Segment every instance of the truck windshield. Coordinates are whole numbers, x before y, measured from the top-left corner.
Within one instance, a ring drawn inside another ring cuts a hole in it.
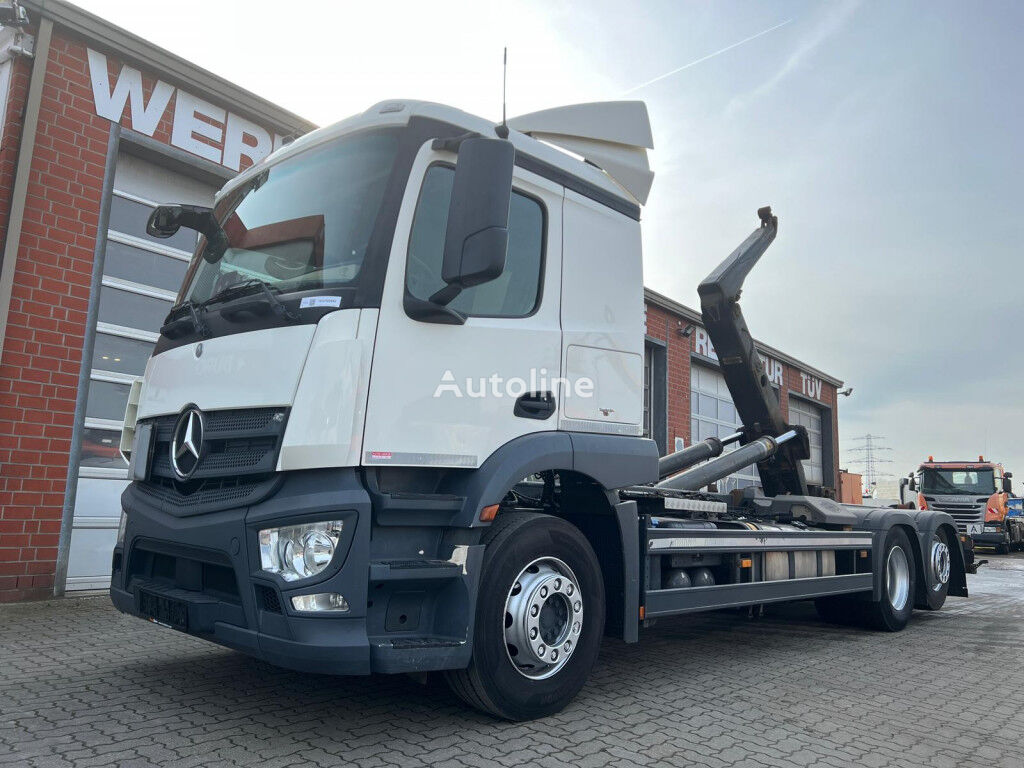
[[[950,470],[928,469],[921,469],[921,489],[923,494],[952,495],[979,495],[990,496],[995,490],[994,470],[990,469],[980,469]]]
[[[241,282],[264,282],[281,292],[351,286],[358,281],[366,252],[396,155],[399,131],[392,129],[358,134],[306,150],[261,172],[219,201],[213,212],[225,235],[217,253],[208,253],[208,249],[219,247],[201,237],[178,300],[203,303]]]

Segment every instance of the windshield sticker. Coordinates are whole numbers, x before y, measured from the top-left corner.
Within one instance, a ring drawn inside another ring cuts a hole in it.
[[[300,309],[311,308],[333,307],[337,308],[341,306],[341,296],[315,296],[313,297],[305,297],[301,299],[300,305]]]

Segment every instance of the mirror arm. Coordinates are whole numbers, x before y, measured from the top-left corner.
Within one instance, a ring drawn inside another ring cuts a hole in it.
[[[462,291],[462,286],[455,283],[449,283],[429,297],[428,302],[441,306],[446,306],[452,302]]]
[[[442,324],[459,325],[465,324],[467,318],[464,314],[443,305],[420,299],[414,296],[406,290],[403,300],[404,309],[408,317],[418,321]]]
[[[210,263],[215,263],[221,259],[229,246],[226,234],[215,218],[212,209],[196,206],[182,206],[182,213],[180,219],[181,225],[199,232],[207,238],[207,245],[203,253],[203,258]]]

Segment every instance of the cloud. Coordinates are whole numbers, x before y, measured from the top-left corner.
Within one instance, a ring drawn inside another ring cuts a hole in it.
[[[791,74],[803,66],[816,50],[844,26],[861,4],[861,0],[847,0],[835,6],[833,10],[817,22],[787,58],[776,72],[760,85],[751,91],[733,98],[727,108],[727,113],[732,114],[742,109],[751,102],[769,93]]]

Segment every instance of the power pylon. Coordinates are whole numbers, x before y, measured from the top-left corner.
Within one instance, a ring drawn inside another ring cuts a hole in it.
[[[865,488],[873,488],[879,479],[886,477],[892,477],[891,473],[881,471],[878,465],[891,464],[893,459],[881,457],[884,452],[892,452],[891,448],[882,445],[880,441],[886,440],[883,436],[869,434],[851,439],[855,442],[863,443],[856,447],[847,449],[849,453],[860,454],[859,458],[854,459],[849,463],[861,466]]]

